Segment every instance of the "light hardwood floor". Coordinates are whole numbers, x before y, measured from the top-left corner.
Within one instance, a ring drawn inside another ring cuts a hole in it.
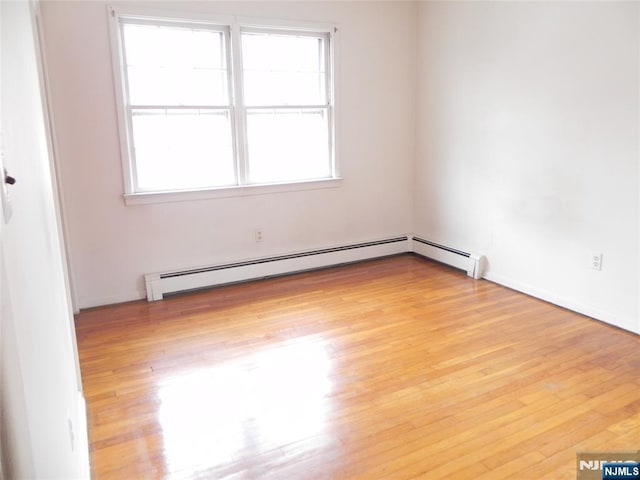
[[[88,405],[92,468],[94,479],[206,478],[255,479],[515,479],[576,479],[576,452],[590,450],[640,450],[640,337],[485,281],[468,279],[465,274],[412,255],[401,256],[172,297],[156,303],[137,302],[83,311],[76,320],[83,385]]]

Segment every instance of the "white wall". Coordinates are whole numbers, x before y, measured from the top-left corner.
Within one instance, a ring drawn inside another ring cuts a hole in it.
[[[490,266],[488,278],[640,333],[638,305],[638,249],[639,27],[638,2],[427,2],[420,4],[419,33],[419,111],[414,220],[414,232],[438,242],[487,255]],[[602,272],[589,269],[590,252],[604,253]]]
[[[640,331],[638,256],[639,4],[632,2],[248,2],[144,3],[148,6],[338,23],[340,27],[340,99],[339,151],[344,179],[341,188],[166,204],[124,206],[106,4],[99,2],[45,2],[43,13],[71,258],[79,308],[144,297],[142,274],[375,239],[411,232],[437,242],[488,256],[490,279],[634,331]],[[591,252],[604,253],[602,272],[589,269]],[[254,243],[254,227],[263,227],[265,242]]]
[[[310,191],[125,207],[117,131],[106,2],[47,2],[42,6],[54,113],[61,164],[60,170],[73,276],[79,308],[145,297],[142,274],[383,238],[410,232],[412,196],[410,186],[415,150],[415,49],[417,4],[409,3],[332,2],[180,3],[179,7],[211,12],[311,21],[333,22],[339,24],[339,154],[344,182],[340,188]],[[264,241],[258,245],[253,238],[256,225],[263,228]],[[154,6],[169,9],[178,7],[164,2]]]
[[[2,407],[1,425],[3,458],[6,477],[12,479],[82,478],[88,471],[88,445],[86,441],[85,413],[77,367],[72,317],[65,276],[64,255],[59,235],[59,220],[56,209],[56,199],[49,158],[38,69],[37,44],[34,37],[35,18],[28,2],[0,2],[1,32],[1,123],[7,170],[18,180],[11,189],[14,214],[10,222],[0,229],[1,331],[0,388]],[[69,421],[73,424],[75,440],[73,448],[70,438]]]

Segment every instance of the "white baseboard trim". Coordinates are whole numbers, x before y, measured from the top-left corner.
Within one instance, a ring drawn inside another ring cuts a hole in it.
[[[640,334],[640,329],[635,318],[624,316],[614,312],[604,310],[600,308],[560,296],[548,291],[534,287],[523,282],[520,282],[506,276],[496,274],[489,271],[483,276],[486,280],[490,281],[533,297],[584,315],[593,319],[625,330],[636,334]]]
[[[110,296],[93,298],[79,299],[78,302],[78,311],[90,308],[117,304],[140,300],[145,298],[143,293],[136,292],[135,294],[125,294]],[[76,315],[78,312],[74,312]]]

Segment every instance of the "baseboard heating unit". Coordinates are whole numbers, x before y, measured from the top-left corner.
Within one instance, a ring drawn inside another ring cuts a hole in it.
[[[413,236],[412,241],[413,246],[412,251],[418,254],[446,264],[466,271],[468,276],[477,279],[481,279],[486,265],[486,260],[484,256],[477,254],[466,252],[432,242],[419,237]]]
[[[403,253],[409,251],[409,236],[401,236],[381,240],[276,256],[171,272],[147,274],[145,280],[148,301],[161,300],[165,294],[185,291],[304,271],[379,257]]]

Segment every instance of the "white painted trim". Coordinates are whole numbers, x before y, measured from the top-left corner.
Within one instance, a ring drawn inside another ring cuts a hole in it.
[[[247,195],[251,194],[270,193],[274,185],[252,185],[247,183],[248,166],[245,103],[243,99],[240,36],[243,28],[271,30],[327,35],[328,47],[325,56],[329,73],[327,80],[327,105],[321,106],[328,110],[329,146],[332,177],[323,181],[340,180],[337,148],[336,109],[336,98],[335,94],[337,73],[336,46],[338,26],[330,23],[247,17],[228,15],[212,15],[196,12],[165,10],[140,6],[107,5],[109,24],[113,76],[125,202],[128,205]],[[123,72],[125,62],[121,23],[128,19],[140,21],[148,20],[154,23],[180,23],[186,26],[209,25],[222,28],[226,33],[229,81],[234,152],[234,162],[238,186],[205,189],[186,192],[181,191],[139,192],[136,174],[132,127],[127,79]],[[292,181],[290,185],[296,185],[290,190],[307,190],[296,186],[308,181]],[[288,191],[279,186],[276,191]],[[309,182],[319,182],[312,178]]]
[[[75,378],[78,390],[82,392],[82,383],[75,327],[72,316],[79,311],[77,295],[73,278],[72,260],[69,254],[68,239],[71,238],[64,211],[65,199],[59,172],[61,171],[60,162],[56,140],[57,138],[53,113],[51,90],[48,72],[46,48],[43,38],[43,27],[39,1],[34,1],[32,5],[32,14],[34,18],[34,44],[36,53],[39,79],[42,101],[42,108],[47,146],[47,152],[53,197],[54,214],[60,242],[60,253],[62,260],[62,271],[65,285],[66,301],[68,309],[69,328],[76,371]]]
[[[134,106],[130,104],[127,78],[124,74],[123,67],[125,58],[123,35],[121,27],[121,18],[125,24],[127,20],[144,20],[153,19],[160,24],[164,22],[196,27],[200,24],[204,27],[209,26],[226,34],[226,41],[230,41],[229,26],[233,24],[235,17],[228,15],[213,15],[200,12],[182,12],[137,6],[117,6],[107,5],[107,12],[109,19],[109,26],[113,79],[114,83],[120,152],[124,189],[125,195],[134,193],[137,186],[135,163],[135,150],[132,144],[133,136],[131,118],[128,110]],[[233,113],[233,107],[228,107]]]
[[[137,300],[141,300],[145,298],[145,296],[136,290],[136,293],[112,295],[102,297],[80,298],[80,310],[84,310],[88,308],[101,307],[108,305],[116,305],[119,303],[135,302]]]
[[[228,15],[211,13],[207,13],[200,11],[190,11],[158,8],[143,6],[120,5],[115,4],[107,6],[108,10],[114,12],[115,17],[121,17],[133,19],[157,19],[162,21],[177,22],[189,24],[196,24],[200,23],[207,24],[212,24],[220,26],[227,26],[233,24],[235,17],[232,15]]]
[[[342,117],[340,113],[342,103],[340,97],[340,77],[341,73],[340,62],[340,30],[338,25],[334,25],[333,30],[329,32],[329,53],[328,51],[331,73],[328,85],[329,86],[328,97],[329,101],[332,106],[330,110],[330,130],[332,145],[330,145],[333,163],[332,168],[334,177],[341,178],[341,155],[339,149],[341,144],[339,131],[340,122]]]
[[[636,334],[640,334],[640,330],[636,325],[636,319],[622,315],[616,312],[601,309],[593,305],[586,304],[573,299],[560,296],[546,290],[534,287],[526,283],[515,280],[509,277],[489,272],[484,275],[485,279],[527,295],[553,304],[581,314],[604,323],[612,325]]]
[[[91,469],[90,465],[88,425],[87,416],[86,402],[82,392],[78,391],[77,394],[77,415],[75,423],[75,434],[76,448],[79,453],[80,468],[77,470],[82,472],[82,479],[91,480]]]
[[[248,176],[248,155],[246,115],[246,110],[244,100],[243,70],[242,65],[241,33],[239,25],[234,22],[230,27],[228,40],[229,44],[227,50],[228,72],[228,79],[230,90],[230,96],[232,116],[232,132],[234,151],[235,177],[237,182],[242,185],[246,185]]]
[[[81,310],[91,308],[103,306],[112,305],[134,301],[140,300],[145,298],[144,294],[140,294],[137,290],[136,293],[122,294],[98,297],[94,297],[82,299],[79,299],[79,307]]]
[[[43,33],[42,16],[40,10],[40,1],[35,1],[35,15],[37,31],[36,45],[40,71],[41,87],[43,94],[43,108],[46,132],[50,158],[52,159],[51,172],[57,223],[61,236],[62,254],[64,261],[64,274],[69,303],[72,313],[78,313],[77,291],[75,287],[73,264],[68,243],[70,236],[65,213],[65,192],[62,187],[60,158],[56,141],[58,137],[56,133],[55,119],[53,113],[51,90],[49,78],[49,69],[47,63],[46,46],[43,40]],[[75,341],[75,329],[72,335]]]
[[[332,179],[327,179],[303,181],[292,183],[253,185],[247,185],[227,187],[223,187],[212,189],[165,192],[133,193],[124,195],[124,200],[127,205],[135,205],[198,200],[247,196],[312,190],[334,188],[341,187],[342,179],[338,178]]]
[[[129,193],[133,191],[132,165],[130,164],[129,153],[130,149],[129,140],[130,136],[127,131],[129,127],[129,123],[125,108],[125,97],[126,87],[124,84],[124,76],[122,70],[122,51],[121,47],[119,19],[118,14],[121,10],[107,5],[107,14],[109,18],[109,25],[111,53],[115,103],[120,151],[120,156],[122,172],[124,192]]]
[[[235,21],[241,28],[262,29],[280,29],[290,31],[296,31],[314,33],[331,33],[336,30],[337,25],[332,23],[324,22],[301,21],[277,19],[260,17],[235,16]]]

